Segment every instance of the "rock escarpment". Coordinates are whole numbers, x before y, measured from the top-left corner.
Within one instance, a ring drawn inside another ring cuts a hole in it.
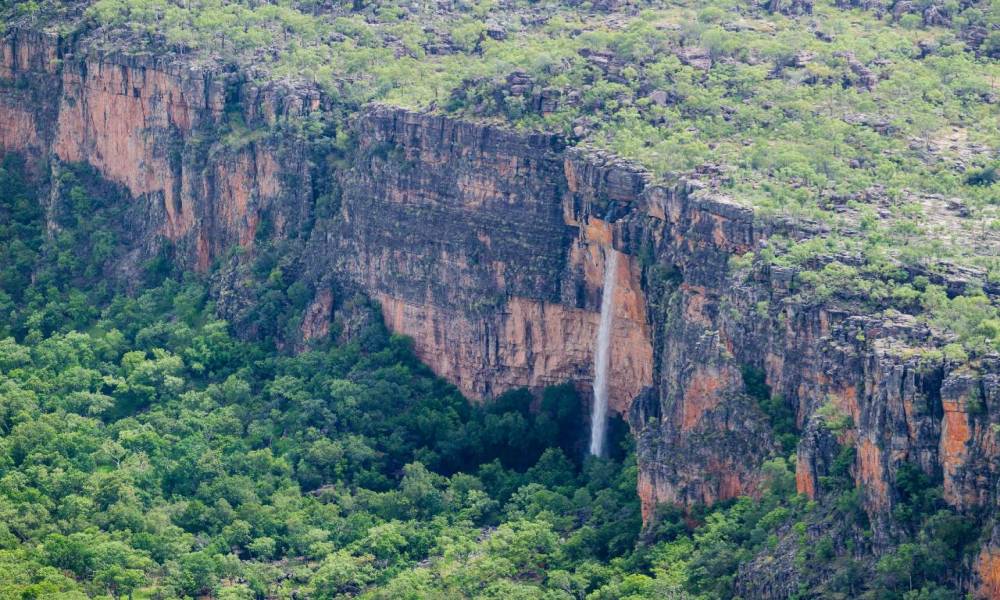
[[[388,326],[414,338],[418,354],[438,373],[456,383],[470,398],[487,398],[519,386],[538,388],[569,380],[588,384],[597,327],[603,269],[603,248],[612,244],[607,225],[587,215],[586,227],[567,221],[563,207],[574,199],[564,171],[563,147],[554,135],[523,136],[498,129],[386,108],[375,108],[356,124],[360,144],[340,182],[342,193],[339,214],[318,223],[307,249],[308,264],[318,280],[328,272],[379,300]],[[643,387],[651,383],[651,351],[638,264],[630,260],[620,274],[613,351],[614,404],[620,412]]]
[[[145,240],[147,254],[164,239],[178,245],[179,255],[202,270],[234,244],[250,245],[262,214],[270,214],[281,235],[294,235],[307,220],[313,192],[307,158],[291,136],[254,137],[249,128],[275,125],[279,119],[306,114],[319,107],[319,93],[250,85],[238,74],[203,71],[182,63],[160,63],[151,57],[109,56],[88,52],[85,46],[53,35],[17,30],[3,41],[0,143],[4,149],[69,163],[86,162],[106,179],[127,189],[146,217],[132,224],[137,240]]]
[[[928,327],[907,315],[874,316],[832,303],[805,301],[791,289],[794,272],[762,263],[734,270],[731,258],[761,247],[783,224],[763,223],[734,202],[702,192],[694,182],[652,186],[641,171],[602,155],[565,147],[557,135],[521,133],[387,107],[372,107],[346,126],[357,144],[349,150],[317,150],[300,125],[332,106],[314,89],[255,85],[241,76],[140,58],[94,54],[79,43],[23,30],[4,39],[0,76],[0,147],[51,162],[85,162],[130,192],[136,206],[129,212],[133,264],[168,243],[182,263],[204,271],[238,247],[250,257],[261,238],[296,239],[304,275],[317,291],[302,326],[303,337],[324,335],[338,299],[357,290],[379,301],[389,328],[412,337],[420,358],[474,399],[486,399],[521,385],[536,388],[569,380],[589,386],[606,250],[619,252],[610,379],[611,409],[626,415],[638,440],[639,490],[647,520],[659,503],[709,503],[760,490],[761,464],[777,447],[766,417],[745,384],[745,372],[760,372],[774,395],[790,405],[804,434],[798,448],[798,491],[818,498],[838,444],[857,448],[850,474],[861,487],[878,546],[893,535],[894,480],[901,464],[912,463],[943,478],[945,498],[953,507],[989,519],[998,501],[997,416],[1000,412],[1000,365],[992,358],[966,364],[923,351],[937,343]],[[1000,590],[996,532],[976,560],[979,590]],[[831,433],[817,416],[821,408],[847,418],[849,425]]]

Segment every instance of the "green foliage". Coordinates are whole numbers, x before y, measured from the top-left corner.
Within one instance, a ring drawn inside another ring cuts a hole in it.
[[[1000,169],[995,165],[974,169],[967,172],[965,180],[968,185],[985,186],[990,186],[1000,181]]]
[[[36,337],[83,327],[98,315],[93,305],[108,301],[109,287],[102,280],[102,266],[117,253],[121,210],[117,191],[97,182],[92,171],[84,167],[67,168],[52,184],[54,191],[48,217],[54,231],[46,236],[40,198],[36,197],[37,187],[28,184],[23,176],[27,167],[15,155],[7,154],[0,169],[0,273],[0,311],[5,317],[0,323],[0,337],[32,335]]]
[[[828,398],[827,401],[816,410],[816,414],[822,419],[822,425],[838,436],[843,434],[854,426],[853,419],[851,415],[845,413],[837,404],[835,398]]]
[[[760,408],[768,418],[776,440],[786,455],[794,450],[798,444],[799,438],[799,432],[796,422],[794,408],[787,403],[783,398],[772,395],[770,387],[765,381],[766,375],[763,370],[745,365],[741,372],[746,393],[756,400]]]
[[[312,597],[653,598],[659,597],[730,598],[740,565],[792,538],[801,546],[800,559],[831,563],[816,591],[869,592],[888,599],[916,593],[932,597],[952,588],[957,567],[974,552],[975,525],[944,506],[940,489],[918,468],[904,464],[898,469],[894,518],[905,531],[899,547],[879,560],[867,581],[834,530],[811,541],[811,527],[824,527],[813,507],[795,494],[794,458],[774,458],[762,466],[765,494],[691,511],[661,506],[654,524],[641,537],[634,454],[625,442],[616,458],[582,460],[586,428],[580,399],[571,385],[548,388],[538,401],[522,389],[473,406],[416,360],[409,342],[375,323],[343,345],[326,341],[295,357],[277,353],[267,335],[255,343],[234,339],[227,323],[217,320],[204,279],[176,274],[169,244],[146,270],[150,286],[126,295],[101,281],[112,252],[91,251],[113,228],[114,203],[100,197],[83,170],[63,174],[55,213],[62,230],[47,234],[21,164],[4,165],[2,249],[6,252],[22,239],[30,241],[32,253],[2,276],[25,283],[6,298],[10,317],[0,349],[0,568],[0,587],[20,597],[63,595],[260,597],[302,594]],[[303,310],[315,291],[291,277],[280,246],[264,237],[251,277],[264,293],[249,317],[257,324]],[[820,483],[837,527],[862,534],[870,525],[852,476],[855,450],[844,445]],[[786,455],[796,446],[795,416],[783,400],[773,396],[761,370],[746,368],[744,387],[768,418]],[[818,411],[829,428],[847,431],[849,424],[830,404]],[[40,302],[40,284],[59,303]]]
[[[734,598],[733,584],[739,565],[747,561],[770,544],[776,534],[783,531],[787,524],[803,513],[803,505],[795,494],[794,472],[785,459],[777,458],[765,463],[763,470],[766,482],[765,493],[759,501],[743,497],[733,502],[718,504],[707,512],[695,510],[686,515],[681,511],[664,508],[658,512],[659,523],[650,533],[660,536],[648,551],[654,577],[647,583],[648,595],[637,596],[643,598],[670,597],[713,598]],[[695,518],[699,520],[697,527],[690,527]],[[598,598],[618,597],[607,593]],[[606,585],[605,590],[615,589]]]
[[[876,567],[877,578],[872,586],[880,598],[940,598],[951,597],[958,568],[975,550],[977,528],[969,518],[958,515],[943,502],[941,489],[916,465],[904,462],[896,472],[896,490],[899,500],[893,512],[894,519],[911,532],[910,539],[880,559]]]
[[[271,218],[261,218],[247,285],[258,300],[235,326],[257,342],[234,340],[229,324],[217,320],[206,281],[177,271],[169,241],[134,274],[132,294],[116,290],[105,267],[118,251],[122,204],[85,169],[68,167],[53,183],[46,215],[18,160],[8,156],[0,169],[0,536],[0,588],[13,597],[176,596],[263,597],[406,597],[559,598],[730,597],[738,565],[787,538],[802,544],[799,561],[835,562],[828,587],[812,592],[885,598],[944,597],[957,565],[971,556],[973,527],[942,505],[940,487],[914,466],[899,467],[894,518],[906,529],[900,546],[867,572],[841,537],[826,532],[811,541],[810,527],[827,526],[792,494],[791,466],[781,457],[764,466],[769,488],[759,502],[747,498],[688,514],[666,507],[640,547],[635,460],[626,445],[612,460],[581,461],[582,405],[570,386],[547,390],[535,411],[528,393],[514,390],[486,406],[473,406],[417,362],[408,342],[374,325],[342,346],[325,339],[295,358],[276,352],[276,339],[294,339],[312,292],[289,258],[294,240],[274,240]],[[582,142],[636,161],[661,179],[692,177],[764,216],[805,220],[823,234],[795,241],[773,236],[767,247],[731,262],[735,272],[755,265],[795,268],[794,292],[811,301],[846,301],[917,314],[956,337],[938,356],[957,363],[1000,348],[1000,318],[991,298],[972,289],[952,297],[917,273],[943,276],[941,259],[977,268],[995,284],[997,260],[982,255],[1000,218],[995,149],[999,125],[994,99],[1000,49],[995,7],[978,1],[946,5],[951,26],[928,26],[915,12],[889,19],[818,2],[809,21],[765,14],[752,4],[679,2],[606,18],[563,3],[542,3],[546,19],[509,17],[519,6],[488,1],[440,3],[213,0],[99,0],[81,3],[0,1],[5,24],[44,24],[87,6],[84,29],[112,47],[252,68],[261,79],[304,79],[318,84],[344,116],[375,100],[569,134],[580,124]],[[819,484],[831,497],[828,516],[862,538],[868,523],[852,473],[856,450],[845,444]],[[798,442],[793,409],[750,369],[743,378],[787,456]],[[352,155],[355,142],[343,129],[312,115],[287,126],[303,138],[327,140],[339,162]],[[230,105],[218,130],[223,147],[239,149],[268,134],[248,127],[239,108]],[[668,290],[678,273],[642,258],[650,285]],[[828,401],[818,412],[835,435],[847,432],[851,420]],[[531,93],[545,88],[561,94],[557,108],[542,115]],[[533,80],[524,95],[510,91],[506,77],[517,69]],[[336,212],[337,190],[316,200],[321,216]],[[947,219],[951,198],[974,218]],[[371,158],[398,159],[395,148],[374,146]],[[507,39],[487,36],[487,23],[505,23]],[[874,86],[863,80],[854,61],[873,72]]]
[[[29,287],[34,267],[41,249],[42,235],[42,209],[23,176],[24,166],[14,154],[7,154],[0,169],[0,240],[0,264],[4,265],[0,275],[0,289],[5,290],[0,300],[5,311],[11,310],[14,303],[22,302],[24,293]]]
[[[635,554],[640,525],[634,456],[625,448],[622,459],[582,459],[586,426],[575,389],[568,385],[547,389],[533,411],[534,397],[520,389],[483,405],[472,404],[415,359],[408,339],[389,335],[379,322],[343,346],[331,344],[292,357],[275,352],[268,341],[236,341],[226,323],[216,320],[204,279],[189,275],[178,280],[168,259],[155,268],[157,285],[126,294],[98,284],[109,254],[70,251],[67,239],[88,248],[103,232],[72,213],[78,209],[106,228],[105,202],[86,192],[72,192],[60,234],[46,236],[18,164],[4,166],[2,249],[23,238],[35,245],[23,264],[4,276],[25,284],[11,300],[0,349],[0,591],[17,596],[252,597],[302,595],[318,598],[356,596],[386,597],[468,595],[537,597],[569,586],[581,593],[598,588],[609,576],[590,577],[591,565]],[[41,284],[57,299],[80,294],[86,301],[59,309],[34,302]],[[280,300],[301,309],[313,292],[293,283]],[[285,284],[278,262],[258,265],[260,277]],[[61,182],[78,190],[77,175],[66,175]],[[62,265],[66,253],[78,255],[78,262]]]
[[[932,323],[944,329],[950,330],[958,336],[961,347],[945,349],[949,358],[961,360],[963,356],[962,348],[978,352],[986,352],[1000,350],[1000,310],[983,293],[962,295],[950,298],[940,286],[928,285],[922,296],[922,303]]]
[[[542,127],[568,133],[581,118],[593,124],[586,141],[642,163],[661,177],[672,178],[712,162],[733,167],[715,184],[728,194],[763,211],[834,221],[838,215],[824,204],[833,197],[863,199],[881,185],[893,198],[879,207],[921,232],[919,222],[910,222],[918,194],[947,193],[991,214],[997,201],[996,166],[981,152],[963,174],[951,171],[952,152],[940,150],[940,138],[958,130],[961,140],[995,146],[1000,123],[988,100],[998,73],[994,52],[996,32],[989,32],[979,49],[966,45],[968,27],[988,29],[995,11],[976,1],[948,7],[951,28],[925,27],[915,9],[897,21],[862,14],[848,20],[834,4],[816,4],[814,19],[827,25],[815,36],[798,20],[762,13],[748,6],[686,1],[607,19],[584,14],[571,3],[546,3],[547,20],[510,18],[526,7],[488,2],[461,2],[446,8],[393,1],[357,2],[351,11],[310,2],[138,0],[94,0],[86,13],[114,35],[127,36],[130,42],[266,69],[269,76],[314,80],[343,105],[355,108],[374,100],[423,109],[435,104],[460,114],[505,118],[522,127]],[[579,102],[563,102],[545,115],[534,110],[530,95],[510,94],[504,79],[515,69],[530,75],[536,86],[579,95]],[[870,230],[868,239],[906,243],[917,241],[903,229]],[[704,50],[705,65],[678,58],[682,48]],[[617,61],[611,68],[587,59],[586,52],[608,53]],[[487,37],[487,23],[506,23],[505,39]],[[878,82],[871,87],[859,77],[856,64],[870,70]],[[668,103],[649,101],[649,90],[670,90]],[[949,251],[964,255],[962,245],[949,243]],[[932,238],[924,231],[916,237],[924,246]]]

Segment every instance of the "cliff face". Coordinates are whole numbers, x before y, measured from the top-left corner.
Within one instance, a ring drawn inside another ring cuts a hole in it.
[[[249,141],[240,135],[246,126],[274,124],[279,117],[300,115],[318,107],[318,93],[305,96],[274,88],[259,88],[242,81],[238,75],[200,71],[183,64],[160,64],[151,58],[92,55],[57,37],[21,30],[5,38],[0,73],[5,85],[0,90],[0,142],[5,150],[71,163],[86,162],[108,180],[126,188],[147,217],[131,227],[150,253],[165,239],[178,246],[179,256],[205,271],[211,260],[235,244],[250,245],[261,214],[272,214],[279,226],[304,222],[308,216],[297,212],[309,208],[311,178],[306,159],[289,139],[264,138]],[[297,186],[284,186],[283,179],[296,180]]]
[[[943,478],[946,500],[960,510],[992,515],[998,499],[997,416],[1000,412],[1000,365],[990,359],[963,365],[925,354],[932,333],[909,316],[873,317],[823,303],[805,303],[789,290],[793,272],[764,265],[734,272],[729,259],[761,246],[777,226],[758,223],[750,211],[684,183],[669,187],[649,185],[641,171],[607,157],[564,148],[558,136],[522,133],[377,106],[349,125],[358,145],[342,162],[314,156],[289,122],[327,108],[317,91],[287,87],[259,87],[238,76],[131,57],[95,55],[57,38],[21,31],[4,40],[0,70],[0,147],[54,162],[86,162],[134,196],[133,260],[153,254],[166,239],[184,263],[204,271],[236,245],[251,255],[259,235],[299,239],[305,275],[318,291],[301,327],[304,338],[324,335],[338,299],[354,289],[378,300],[390,329],[413,337],[419,357],[473,399],[487,399],[517,386],[540,387],[570,380],[587,390],[591,380],[605,256],[619,252],[610,381],[612,409],[627,416],[638,442],[639,490],[647,520],[660,502],[708,503],[760,490],[760,465],[776,448],[769,423],[743,381],[747,369],[763,373],[772,393],[790,404],[803,431],[796,476],[799,491],[817,498],[839,443],[857,448],[852,471],[873,521],[877,545],[891,538],[894,479],[901,463],[912,462]],[[1000,539],[995,533],[976,562],[983,595],[999,588]],[[850,419],[847,427],[832,433],[815,414],[821,408]],[[320,196],[337,199],[329,215],[315,209]]]
[[[613,246],[608,225],[590,217],[584,226],[566,220],[563,206],[574,201],[559,141],[552,135],[522,136],[496,129],[379,107],[355,125],[361,142],[350,169],[341,175],[341,213],[318,224],[307,250],[308,263],[318,279],[330,272],[378,299],[389,327],[414,338],[417,352],[436,372],[454,382],[471,398],[487,398],[521,385],[536,388],[571,380],[587,385],[591,377],[593,345],[597,329],[605,253]],[[651,383],[651,350],[638,264],[627,257],[619,268],[612,353],[613,406],[621,412],[641,389]]]

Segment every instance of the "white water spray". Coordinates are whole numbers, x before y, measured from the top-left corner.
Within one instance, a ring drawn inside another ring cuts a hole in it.
[[[592,405],[590,454],[597,456],[603,455],[606,430],[606,419],[608,403],[608,378],[610,363],[610,347],[613,316],[613,301],[616,279],[617,252],[610,248],[605,251],[605,267],[599,327],[594,356],[593,407]]]

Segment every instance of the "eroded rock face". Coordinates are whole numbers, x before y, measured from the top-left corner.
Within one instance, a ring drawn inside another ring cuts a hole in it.
[[[974,597],[981,600],[986,600],[1000,597],[1000,526],[995,526],[989,541],[985,544],[976,560],[974,567],[974,573],[977,580],[974,589]]]
[[[176,128],[182,134],[190,132],[196,108],[190,105],[198,97],[205,103],[205,89],[184,89],[196,87],[162,71],[132,68],[97,60],[85,60],[62,68],[62,92],[59,102],[56,136],[52,149],[56,157],[66,162],[88,162],[108,179],[122,184],[136,197],[155,192],[162,193],[167,218],[164,231],[170,238],[177,238],[190,230],[194,223],[193,209],[180,192],[179,169],[172,167],[170,153],[171,129]],[[221,106],[209,107],[221,112]]]
[[[657,309],[649,312],[654,338],[657,399],[634,406],[629,419],[639,438],[640,476],[639,488],[645,517],[651,516],[657,503],[708,503],[757,492],[760,482],[758,467],[773,448],[768,425],[751,399],[744,393],[739,342],[746,332],[732,326],[733,290],[728,279],[728,259],[731,253],[746,252],[754,241],[753,215],[728,203],[697,199],[690,189],[645,188],[634,212],[622,224],[634,253],[652,255],[646,274],[646,295],[657,298]],[[759,355],[760,348],[747,352]]]
[[[782,225],[757,221],[751,211],[688,183],[653,185],[641,170],[603,154],[566,148],[554,134],[527,134],[386,107],[373,107],[350,125],[358,148],[337,162],[313,155],[289,121],[328,107],[316,90],[255,86],[237,77],[130,58],[91,55],[45,35],[16,31],[3,41],[0,71],[0,148],[61,161],[83,161],[130,191],[138,208],[129,224],[139,256],[155,253],[161,237],[171,239],[181,260],[204,271],[236,245],[252,257],[257,237],[296,238],[303,277],[318,291],[301,324],[302,339],[323,337],[338,306],[358,291],[378,301],[389,328],[413,337],[418,356],[472,398],[486,400],[517,386],[537,388],[570,380],[589,391],[606,253],[619,252],[609,386],[612,410],[626,414],[638,442],[639,490],[647,520],[659,503],[708,503],[761,490],[760,464],[776,450],[769,422],[743,382],[746,369],[762,372],[771,392],[788,403],[804,433],[798,449],[796,481],[800,492],[817,498],[839,445],[857,449],[851,474],[862,489],[878,544],[891,538],[895,474],[905,461],[943,477],[946,500],[960,510],[991,513],[997,504],[998,447],[994,426],[1000,413],[1000,366],[994,358],[960,365],[922,351],[936,343],[927,327],[904,315],[872,317],[829,303],[805,303],[789,289],[794,272],[761,264],[739,273],[730,268],[730,258],[758,248]],[[977,562],[982,590],[997,586],[995,544],[987,546]],[[834,434],[817,415],[821,406],[847,423]],[[318,197],[337,197],[329,213],[316,210]]]
[[[145,238],[148,252],[156,251],[162,237],[178,245],[179,257],[198,269],[207,270],[212,260],[236,245],[249,247],[264,213],[278,224],[304,222],[312,191],[307,161],[291,140],[244,135],[244,127],[274,123],[278,115],[303,114],[318,107],[318,93],[306,98],[273,88],[257,88],[234,76],[195,69],[185,64],[162,64],[150,58],[99,55],[86,52],[57,37],[28,31],[15,31],[4,38],[0,78],[6,83],[0,91],[0,148],[69,163],[87,163],[108,180],[124,187],[143,208],[144,220],[133,224],[137,237]],[[297,189],[283,185],[282,178],[289,178],[304,186]]]
[[[305,342],[325,337],[329,333],[330,323],[333,312],[333,295],[331,289],[322,289],[316,296],[307,309],[303,318],[301,329],[302,337]]]
[[[503,130],[386,108],[376,108],[355,125],[361,142],[350,170],[343,174],[340,215],[320,223],[307,251],[309,267],[319,273],[332,272],[379,300],[389,328],[413,337],[418,355],[438,373],[452,381],[470,398],[485,399],[521,385],[536,389],[570,380],[586,388],[592,377],[593,347],[597,331],[605,252],[613,251],[612,227],[590,214],[582,215],[582,222],[567,220],[565,212],[574,199],[563,158],[561,141],[553,135],[521,135]],[[652,381],[652,355],[639,269],[635,260],[626,255],[618,272],[611,363],[611,397],[613,410],[624,411],[633,397]]]
[[[20,32],[5,39],[0,50],[0,79],[4,84],[0,89],[0,105],[3,109],[0,113],[0,147],[11,150],[37,156],[46,150],[51,134],[51,124],[54,120],[54,101],[58,96],[59,75],[57,46],[58,40],[49,36],[33,32]]]

